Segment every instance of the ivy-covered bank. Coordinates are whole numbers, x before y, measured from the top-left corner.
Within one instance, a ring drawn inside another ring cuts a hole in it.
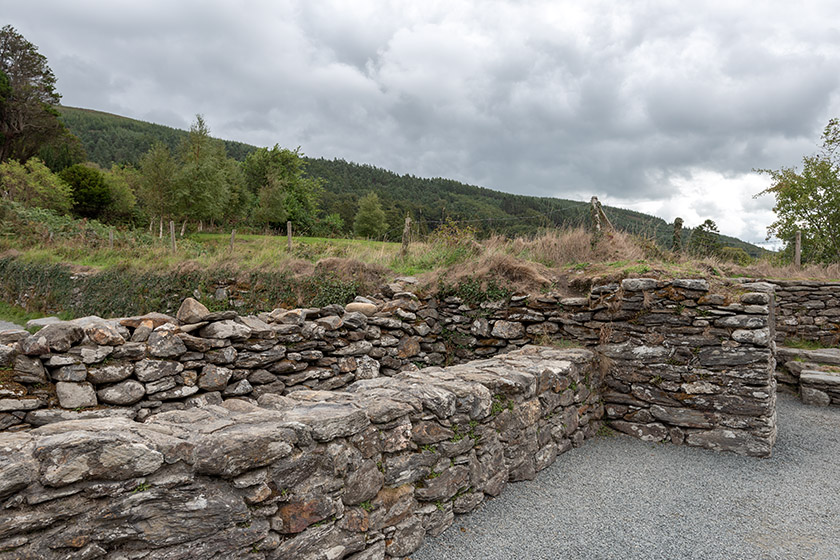
[[[96,315],[106,317],[140,315],[154,311],[174,313],[186,297],[199,297],[213,312],[234,308],[243,313],[254,313],[279,306],[294,307],[301,305],[319,306],[348,303],[358,294],[359,284],[354,280],[345,280],[329,273],[299,278],[287,271],[256,271],[246,272],[218,269],[172,272],[146,272],[127,269],[113,269],[95,273],[76,272],[65,265],[26,262],[16,257],[0,258],[0,299],[32,311],[39,311],[47,314],[63,312],[76,316]]]

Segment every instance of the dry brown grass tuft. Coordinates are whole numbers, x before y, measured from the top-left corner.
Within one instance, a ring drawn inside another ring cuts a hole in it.
[[[491,284],[509,287],[519,293],[535,294],[549,290],[566,295],[577,295],[569,292],[563,278],[542,264],[517,258],[509,254],[496,252],[482,255],[473,260],[457,264],[447,269],[429,272],[421,277],[421,284],[427,289],[434,290],[441,282],[451,285],[456,285],[467,280],[480,282],[484,290]]]
[[[549,266],[560,266],[569,264],[642,259],[648,257],[649,250],[638,238],[622,232],[605,232],[599,242],[593,248],[593,234],[581,228],[551,231],[532,239],[518,238],[508,244],[516,254],[520,254]],[[496,246],[501,243],[496,241]]]
[[[288,259],[290,260],[285,260],[280,263],[284,270],[295,277],[312,276],[315,272],[315,265],[308,261],[301,259]]]
[[[805,280],[836,281],[840,280],[840,262],[827,265],[810,264],[798,269],[793,264],[781,265],[776,264],[767,259],[762,259],[745,266],[727,264],[722,267],[733,275],[745,277],[790,280]]]

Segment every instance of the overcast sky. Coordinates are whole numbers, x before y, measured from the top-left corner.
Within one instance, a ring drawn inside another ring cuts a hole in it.
[[[761,242],[772,219],[773,197],[752,198],[770,183],[750,169],[800,165],[802,156],[816,151],[821,131],[830,117],[840,116],[840,17],[836,2],[804,2],[526,1],[232,1],[0,0],[0,24],[11,24],[47,56],[65,105],[95,109],[186,129],[196,113],[203,114],[214,136],[265,146],[298,147],[309,157],[339,158],[421,176],[441,176],[507,192],[585,200],[596,194],[605,203],[652,213],[670,221],[681,215],[688,227],[713,218],[723,233]]]

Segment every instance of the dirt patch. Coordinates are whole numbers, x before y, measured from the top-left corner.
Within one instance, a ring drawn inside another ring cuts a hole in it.
[[[15,249],[8,249],[0,254],[0,259],[12,258],[16,258],[21,257],[23,253]]]

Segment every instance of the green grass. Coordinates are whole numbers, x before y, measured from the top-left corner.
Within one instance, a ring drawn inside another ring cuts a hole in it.
[[[0,301],[0,321],[8,321],[23,326],[30,320],[46,317],[43,313],[28,311],[23,308]],[[68,312],[60,312],[56,316],[62,320],[70,320],[74,316]]]
[[[19,325],[25,325],[27,321],[43,317],[42,314],[27,311],[23,308],[0,301],[0,320],[15,323]]]
[[[808,350],[815,350],[827,348],[831,348],[831,346],[826,346],[817,341],[795,338],[794,338],[784,340],[783,346],[793,348]]]
[[[26,247],[12,239],[0,241],[0,253],[5,249],[15,249],[22,252],[21,259],[27,263],[48,264],[62,263],[98,270],[129,268],[136,270],[157,271],[172,269],[188,261],[202,268],[225,268],[245,270],[276,269],[293,260],[316,263],[320,260],[331,257],[352,259],[384,267],[397,276],[416,275],[467,261],[476,255],[468,246],[437,243],[414,243],[405,257],[399,255],[401,243],[354,239],[306,237],[293,237],[292,249],[288,250],[287,239],[285,235],[236,234],[232,252],[230,246],[231,233],[215,233],[201,232],[176,238],[176,253],[171,251],[169,238],[151,238],[149,243],[123,246],[112,249],[102,245],[94,247],[85,243],[63,240]]]

